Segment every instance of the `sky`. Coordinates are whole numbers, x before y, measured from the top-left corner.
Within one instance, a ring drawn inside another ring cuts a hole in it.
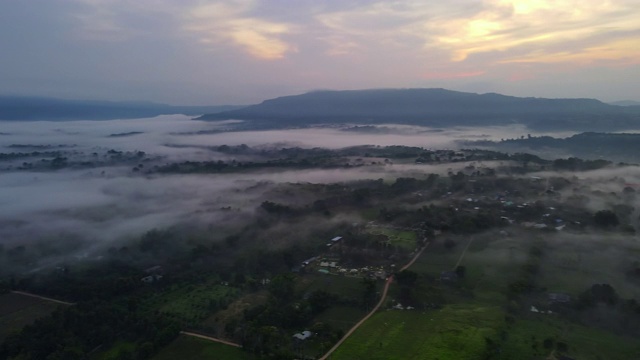
[[[184,105],[252,104],[270,98],[322,89],[408,88],[436,87],[481,93],[494,92],[518,96],[595,98],[607,101],[640,99],[640,0],[519,0],[409,0],[405,1],[375,0],[239,0],[217,1],[193,0],[0,0],[0,94],[49,96],[61,98],[82,99],[152,101]]]

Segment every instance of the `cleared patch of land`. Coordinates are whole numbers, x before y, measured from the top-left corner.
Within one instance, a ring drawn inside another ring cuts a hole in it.
[[[457,281],[439,281],[440,271],[452,270],[467,244],[460,238],[452,238],[458,245],[445,249],[442,241],[426,251],[410,269],[419,273],[421,285],[414,289],[414,295],[422,299],[437,298],[444,302],[441,308],[426,308],[418,305],[416,310],[383,310],[373,316],[333,353],[332,359],[485,359],[555,359],[554,354],[562,353],[577,359],[640,359],[640,344],[632,337],[567,320],[557,313],[550,314],[529,312],[527,305],[520,304],[521,310],[514,311],[515,302],[507,297],[506,288],[520,276],[533,248],[539,248],[542,252],[537,280],[548,291],[565,291],[576,297],[597,279],[614,284],[626,293],[634,293],[636,286],[623,280],[622,270],[617,269],[618,279],[614,278],[616,269],[604,265],[615,263],[613,257],[621,258],[621,250],[604,245],[599,254],[580,253],[579,244],[565,241],[558,235],[532,233],[525,237],[508,235],[493,232],[478,235],[469,246],[459,265],[466,267],[465,276]],[[598,276],[592,280],[582,279],[577,285],[569,286],[572,280],[579,280],[572,274],[583,269]],[[539,297],[546,300],[546,292],[541,290],[539,295],[524,296],[519,301],[527,304]],[[636,245],[618,239],[618,246],[627,245],[630,252]],[[392,289],[392,294],[398,295],[398,288]]]
[[[185,326],[195,326],[216,312],[232,303],[239,295],[240,291],[233,287],[221,285],[218,281],[212,280],[198,284],[187,284],[177,285],[159,293],[153,298],[149,302],[152,307],[157,309],[161,312],[179,321]]]
[[[408,250],[414,250],[417,246],[416,239],[417,241],[417,236],[414,231],[404,230],[399,230],[388,228],[379,227],[375,227],[368,230],[370,233],[376,235],[385,235],[388,239],[388,245],[393,247],[397,247]]]
[[[491,351],[494,359],[543,359],[553,351],[559,343],[568,344],[568,355],[580,359],[640,359],[640,346],[634,338],[617,336],[607,332],[570,323],[553,316],[538,315],[525,319],[519,319],[506,328],[504,321],[505,312],[499,307],[486,307],[469,304],[457,304],[446,306],[440,310],[418,311],[403,311],[391,310],[378,313],[362,326],[332,355],[332,359],[438,359],[442,360],[469,359],[483,359]],[[488,342],[501,338],[499,350],[489,348]],[[545,348],[545,340],[551,345]]]
[[[268,295],[266,291],[258,291],[260,292],[246,294],[230,304],[224,309],[217,312],[198,324],[197,328],[210,334],[212,334],[223,337],[225,325],[235,319],[241,319],[243,312],[254,306],[262,304],[267,301]]]
[[[252,355],[238,348],[231,346],[203,339],[181,335],[170,344],[159,351],[151,360],[198,359],[227,359],[248,360],[255,359]]]
[[[384,311],[376,314],[363,325],[332,355],[332,359],[462,359],[482,359],[485,342],[484,338],[493,335],[501,322],[501,311],[495,307],[477,307],[469,305],[446,306],[440,310],[432,310],[427,312],[407,311]]]
[[[60,306],[66,306],[59,303],[31,296],[16,293],[0,294],[0,342],[8,335],[20,330],[25,326],[30,324],[40,318],[51,314],[54,310]]]

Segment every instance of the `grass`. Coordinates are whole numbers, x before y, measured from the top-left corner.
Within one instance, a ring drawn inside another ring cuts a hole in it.
[[[106,350],[97,352],[91,356],[91,360],[116,360],[121,356],[121,353],[125,352],[132,353],[135,348],[135,343],[123,341],[118,341]]]
[[[318,290],[322,290],[344,297],[359,299],[362,295],[363,287],[362,278],[342,275],[328,275],[306,274],[298,281],[296,290],[303,293],[309,293]]]
[[[186,325],[192,326],[205,319],[218,310],[225,307],[239,296],[240,291],[235,288],[221,285],[213,281],[205,283],[180,286],[176,286],[160,294],[150,301],[150,305],[160,311],[181,320]]]
[[[417,234],[413,231],[403,231],[385,228],[373,228],[368,231],[372,234],[377,235],[384,235],[388,237],[389,241],[389,245],[394,246],[408,250],[412,250],[416,249],[417,245]]]
[[[564,246],[555,248],[547,252],[543,264],[540,279],[541,286],[545,286],[552,291],[561,292],[577,295],[595,283],[607,283],[614,287],[620,296],[627,298],[640,296],[640,284],[631,281],[623,274],[630,266],[631,261],[624,258],[624,252],[633,250],[622,246],[614,251],[608,251],[604,249],[590,250],[592,249],[571,248]]]
[[[243,360],[251,360],[256,359],[252,355],[238,348],[223,344],[207,340],[184,335],[180,335],[177,339],[159,351],[156,355],[150,359],[155,360],[196,359]]]
[[[225,309],[217,312],[200,323],[197,328],[207,333],[214,334],[218,336],[223,336],[225,325],[235,319],[241,319],[244,311],[254,306],[264,304],[267,300],[269,294],[265,291],[259,291],[259,292],[247,294],[239,298],[233,302]]]
[[[318,315],[314,320],[314,322],[320,322],[325,323],[336,329],[340,329],[346,332],[349,329],[357,322],[365,316],[366,312],[362,309],[349,306],[334,306]]]
[[[617,336],[609,332],[583,326],[565,321],[553,315],[538,315],[528,318],[517,319],[513,325],[507,327],[504,321],[504,311],[499,307],[487,307],[468,304],[447,305],[443,309],[424,312],[414,311],[386,311],[378,313],[360,328],[333,354],[332,359],[441,359],[482,359],[488,350],[487,338],[499,345],[500,352],[494,353],[494,359],[546,359],[555,349],[555,344],[562,342],[568,345],[568,355],[577,359],[592,360],[604,359],[617,360],[640,358],[640,345],[635,338]],[[553,339],[553,347],[545,349],[543,341],[547,338]]]
[[[449,271],[454,269],[455,265],[463,251],[466,244],[467,243],[458,241],[458,245],[449,250],[444,249],[440,243],[435,243],[430,245],[415,263],[411,266],[410,270],[421,273],[425,273],[435,276],[439,276],[442,271]]]
[[[415,311],[384,311],[376,314],[352,335],[333,355],[332,359],[480,359],[488,354],[494,359],[556,359],[552,356],[558,352],[556,343],[564,343],[568,347],[567,355],[577,359],[595,360],[602,359],[640,359],[640,344],[636,339],[617,335],[608,331],[588,327],[563,319],[558,315],[524,313],[516,315],[512,324],[506,321],[506,287],[522,273],[522,265],[526,262],[532,242],[514,237],[477,238],[470,246],[460,265],[466,266],[466,277],[452,285],[422,279],[429,294],[421,294],[416,287],[416,296],[422,298],[440,291],[448,304],[439,310]],[[550,291],[576,293],[590,286],[596,278],[610,283],[616,288],[624,289],[623,293],[635,293],[632,284],[624,284],[624,279],[613,258],[618,252],[592,254],[582,253],[582,264],[591,264],[591,268],[571,269],[567,258],[576,257],[571,247],[552,245],[545,249],[537,285],[548,287]],[[464,238],[454,238],[459,245],[448,251],[438,242],[434,248],[429,248],[410,269],[436,279],[441,271],[452,269],[466,245]],[[552,339],[553,346],[544,347],[544,339]],[[398,290],[392,288],[391,297]],[[469,290],[473,296],[466,296]]]
[[[0,343],[9,334],[20,331],[23,327],[32,323],[36,320],[51,314],[54,310],[60,306],[66,306],[57,303],[24,295],[12,293],[0,295]]]
[[[505,339],[502,343],[501,350],[501,359],[520,358],[532,358],[536,356],[543,358],[549,355],[554,349],[544,348],[543,341],[547,338],[553,339],[554,344],[560,342],[567,344],[569,349],[567,353],[571,357],[583,360],[590,360],[605,359],[612,360],[635,359],[640,358],[640,344],[636,339],[617,336],[612,333],[567,322],[555,316],[537,315],[526,319],[519,319],[507,330]]]
[[[376,314],[353,334],[333,355],[331,359],[438,359],[442,360],[473,359],[482,359],[485,346],[485,337],[494,336],[503,319],[501,311],[498,307],[478,307],[471,305],[450,305],[438,310],[431,310],[426,312],[414,311],[384,311]]]

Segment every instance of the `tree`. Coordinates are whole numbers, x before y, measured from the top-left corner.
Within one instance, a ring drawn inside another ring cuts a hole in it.
[[[414,286],[418,278],[418,274],[415,272],[408,270],[403,270],[397,274],[396,273],[395,278],[399,285],[405,287],[410,287]]]
[[[293,299],[295,287],[295,280],[293,274],[281,274],[283,275],[278,275],[272,279],[269,287],[269,291],[274,298],[280,302],[284,303],[288,302]]]
[[[450,250],[454,248],[457,244],[455,241],[449,238],[448,238],[444,241],[444,245],[447,250]]]
[[[413,290],[415,285],[418,278],[418,274],[412,271],[408,270],[403,270],[395,275],[395,278],[398,283],[400,287],[400,295],[399,295],[401,302],[405,304],[409,304],[413,303]]]
[[[594,224],[600,227],[604,228],[608,228],[618,226],[619,222],[617,215],[613,211],[609,210],[601,210],[596,212],[593,218]]]
[[[333,305],[337,300],[336,296],[323,290],[316,290],[309,295],[308,301],[312,311],[314,314],[318,314],[322,312]]]
[[[372,279],[363,278],[362,283],[362,302],[364,307],[367,308],[372,304],[375,299],[376,295],[376,280]]]
[[[461,279],[464,278],[464,277],[466,273],[466,267],[464,266],[457,266],[455,270],[456,275]]]

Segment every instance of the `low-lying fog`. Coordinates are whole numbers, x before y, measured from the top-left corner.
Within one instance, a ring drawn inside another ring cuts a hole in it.
[[[409,174],[447,173],[452,166],[385,165],[348,169],[266,172],[205,175],[145,175],[133,173],[128,166],[105,166],[88,169],[39,170],[19,167],[24,162],[32,159],[0,159],[0,244],[7,248],[23,242],[36,243],[73,239],[78,242],[74,256],[90,255],[92,249],[103,248],[116,241],[134,238],[149,230],[187,222],[197,222],[211,226],[250,214],[265,200],[279,200],[269,198],[268,192],[281,183],[330,183],[361,179],[393,178]],[[185,116],[162,116],[149,119],[102,121],[0,122],[0,153],[25,153],[37,151],[62,151],[80,157],[111,150],[136,152],[143,151],[160,164],[174,161],[231,160],[233,156],[212,151],[208,147],[245,144],[250,146],[305,147],[339,148],[358,145],[403,145],[439,149],[456,149],[458,140],[513,138],[528,134],[539,135],[521,126],[506,127],[434,129],[413,126],[385,125],[375,129],[331,126],[302,129],[259,131],[227,131],[235,122],[207,122],[193,120]],[[562,133],[555,136],[567,136],[572,134]]]

